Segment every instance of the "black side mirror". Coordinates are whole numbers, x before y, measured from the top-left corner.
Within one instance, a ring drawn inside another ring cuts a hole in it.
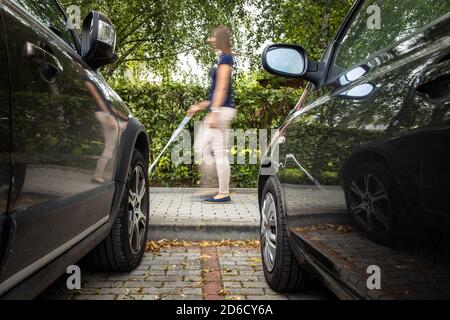
[[[317,85],[320,85],[324,79],[324,75],[325,63],[323,62],[309,61],[305,49],[299,45],[285,44],[273,44],[266,47],[262,55],[262,60],[263,68],[268,72],[275,75],[285,77],[302,78],[312,82]]]
[[[82,43],[81,54],[86,63],[94,69],[110,64],[117,62],[117,55],[115,54],[116,36],[116,32],[114,27],[110,20],[104,15],[96,11],[91,11],[83,21],[82,34]]]

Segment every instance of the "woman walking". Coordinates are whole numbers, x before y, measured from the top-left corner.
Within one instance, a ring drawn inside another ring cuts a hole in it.
[[[203,203],[230,203],[231,199],[229,190],[230,178],[229,147],[229,143],[228,130],[236,114],[236,110],[234,107],[232,83],[232,75],[234,60],[232,53],[230,31],[227,27],[216,27],[208,40],[212,48],[219,53],[219,57],[217,65],[211,70],[211,88],[207,99],[192,106],[188,111],[188,115],[192,117],[197,113],[206,109],[208,113],[196,135],[194,147],[197,159],[202,159],[201,169],[203,177],[210,177],[215,169],[217,172],[219,187],[218,194],[213,197],[205,199]]]

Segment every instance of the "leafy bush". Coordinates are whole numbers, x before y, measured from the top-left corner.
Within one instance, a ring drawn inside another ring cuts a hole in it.
[[[189,106],[197,101],[203,100],[207,94],[207,89],[198,85],[194,85],[178,83],[168,83],[156,84],[147,83],[132,85],[128,84],[115,86],[117,91],[130,107],[133,113],[145,126],[152,140],[151,153],[151,161],[155,159],[185,115]],[[235,102],[238,112],[237,116],[232,126],[235,129],[267,129],[270,133],[270,129],[277,128],[298,100],[302,90],[289,88],[274,89],[270,87],[263,87],[250,79],[238,79],[235,88]],[[153,186],[196,186],[199,182],[199,173],[197,164],[183,164],[176,166],[171,162],[171,152],[170,147],[156,167],[150,180]],[[256,186],[260,164],[244,165],[232,164],[232,186],[239,187],[252,187]],[[193,138],[194,126],[192,121],[187,128]],[[259,150],[246,150],[251,153]],[[201,119],[197,115],[196,120]]]

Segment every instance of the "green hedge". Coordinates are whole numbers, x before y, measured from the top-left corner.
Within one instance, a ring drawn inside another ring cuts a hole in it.
[[[208,90],[202,86],[177,83],[171,83],[153,84],[147,83],[139,85],[124,85],[116,86],[117,91],[129,106],[134,114],[145,125],[152,140],[152,149],[151,156],[152,160],[157,156],[185,115],[186,111],[190,105],[205,98]],[[278,127],[298,100],[302,90],[289,88],[273,89],[269,87],[263,87],[256,82],[248,79],[239,79],[235,87],[235,102],[238,109],[238,114],[232,126],[233,128],[246,130],[252,128],[269,130]],[[170,159],[171,150],[168,150],[159,163],[151,178],[151,185],[156,186],[196,186],[199,182],[199,174],[197,165],[193,164],[175,166]],[[232,168],[232,187],[255,187],[257,182],[259,164],[253,165],[248,164],[244,165],[234,164]],[[192,137],[194,132],[193,122],[188,126]],[[255,152],[256,150],[247,150],[247,152]],[[195,120],[202,119],[198,115]]]

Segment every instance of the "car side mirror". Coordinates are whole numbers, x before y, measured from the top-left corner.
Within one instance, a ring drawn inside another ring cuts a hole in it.
[[[117,55],[115,54],[116,36],[116,32],[114,27],[110,20],[104,15],[96,11],[91,11],[83,21],[82,32],[82,38],[81,55],[87,64],[94,69],[110,64],[117,62]]]
[[[308,61],[306,51],[301,46],[293,45],[277,44],[268,46],[264,51],[263,56],[263,66],[265,70],[272,74],[287,77],[301,77],[307,72]]]
[[[325,63],[323,62],[309,61],[305,49],[299,45],[285,44],[272,44],[265,48],[262,55],[262,60],[263,68],[268,72],[274,75],[285,77],[300,78],[310,81],[319,86],[323,82],[324,78]]]

